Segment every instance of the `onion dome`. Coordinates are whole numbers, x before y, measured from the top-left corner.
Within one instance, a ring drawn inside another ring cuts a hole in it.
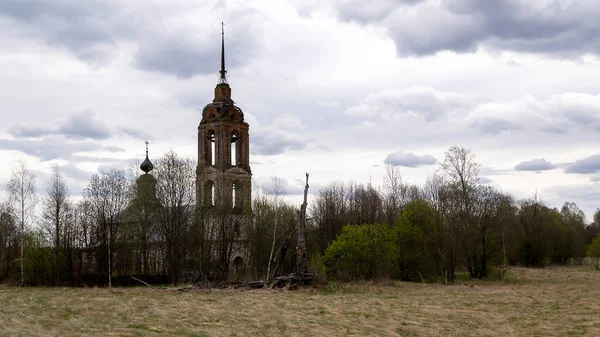
[[[147,174],[151,171],[152,171],[154,167],[152,163],[149,159],[148,154],[148,144],[149,144],[146,140],[146,155],[145,160],[141,163],[140,168],[141,170]]]

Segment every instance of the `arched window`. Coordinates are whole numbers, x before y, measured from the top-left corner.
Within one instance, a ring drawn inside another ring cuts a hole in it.
[[[216,197],[215,192],[215,188],[214,184],[215,183],[211,184],[211,206],[215,206]]]
[[[237,166],[238,150],[237,146],[239,138],[239,137],[236,132],[233,132],[231,136],[231,165],[233,166]]]
[[[216,147],[215,136],[214,131],[211,135],[210,143],[211,149],[211,161],[210,165],[213,166],[215,165],[216,159]]]
[[[215,206],[215,186],[213,181],[206,181],[205,184],[204,196],[205,204],[206,207],[211,207]]]
[[[236,184],[235,181],[232,185],[232,208],[236,208],[237,204],[236,195]]]
[[[209,130],[208,132],[207,130],[206,138],[207,142],[204,148],[204,154],[205,162],[209,165],[214,166],[215,164],[216,159],[215,146],[215,134],[213,130]]]

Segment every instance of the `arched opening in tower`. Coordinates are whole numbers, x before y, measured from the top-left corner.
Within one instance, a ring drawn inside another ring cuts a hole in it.
[[[214,136],[214,134],[211,140],[211,161],[210,165],[213,166],[215,165],[216,153],[216,146]]]
[[[236,142],[232,142],[231,145],[231,164],[232,166],[236,166]]]
[[[239,138],[239,137],[234,131],[231,136],[231,165],[233,166],[237,166],[237,157],[238,153],[237,145]]]
[[[232,185],[232,208],[235,208],[236,206],[236,185],[234,182]]]
[[[214,184],[215,183],[211,184],[211,206],[215,206],[215,188]]]

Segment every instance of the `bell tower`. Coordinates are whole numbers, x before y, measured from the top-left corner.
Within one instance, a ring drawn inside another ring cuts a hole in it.
[[[202,119],[198,127],[198,164],[196,172],[197,209],[209,211],[214,208],[232,214],[239,214],[250,211],[251,203],[251,171],[249,163],[249,126],[244,120],[244,115],[241,109],[235,105],[231,97],[231,90],[226,77],[225,62],[224,33],[222,29],[221,67],[219,80],[214,90],[214,100],[205,106],[202,112]]]

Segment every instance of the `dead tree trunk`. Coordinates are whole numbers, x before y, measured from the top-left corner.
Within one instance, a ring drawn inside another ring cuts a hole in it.
[[[297,252],[297,273],[302,275],[308,271],[307,268],[308,255],[306,241],[306,219],[307,197],[308,190],[309,186],[308,181],[309,175],[307,171],[306,176],[306,182],[304,190],[304,199],[299,212],[299,217],[297,233],[298,233],[298,243],[296,248]]]
[[[297,232],[297,228],[292,231],[292,233],[285,240],[279,251],[279,253],[275,261],[277,262],[276,267],[271,275],[271,279],[277,278],[276,277],[281,270],[283,270],[287,251],[288,248],[292,239],[293,239]]]

